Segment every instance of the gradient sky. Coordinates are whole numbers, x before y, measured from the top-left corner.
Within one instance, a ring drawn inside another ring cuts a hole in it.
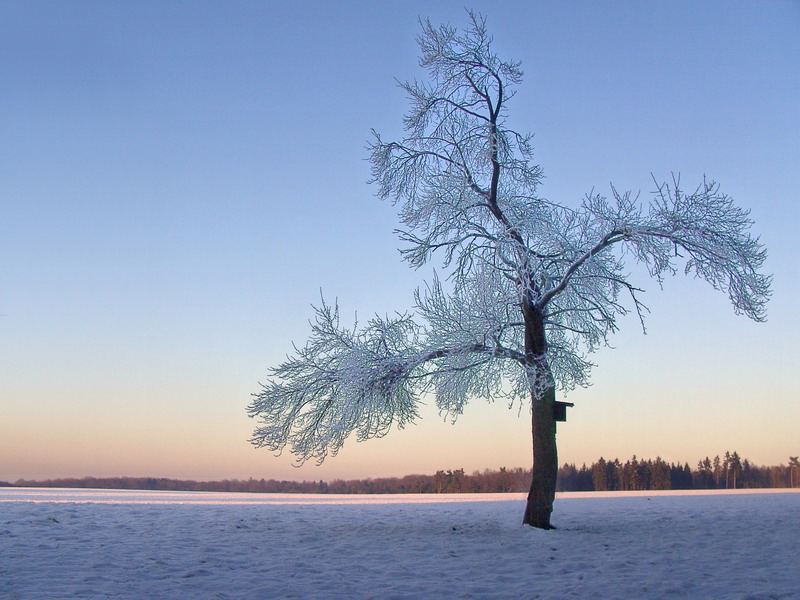
[[[344,316],[409,309],[413,291],[432,271],[411,271],[398,255],[395,208],[374,198],[365,148],[372,127],[388,139],[399,136],[407,101],[394,80],[421,77],[415,41],[419,17],[462,26],[467,20],[459,2],[2,2],[0,12],[0,480],[93,475],[161,476],[194,479],[375,477],[447,469],[531,465],[529,417],[477,398],[453,427],[428,406],[418,425],[365,444],[350,440],[335,459],[294,469],[291,456],[274,457],[247,444],[254,425],[244,410],[268,370],[308,336],[312,302],[337,298]],[[592,387],[568,394],[576,405],[558,431],[561,462],[637,456],[689,462],[735,449],[758,464],[778,464],[800,453],[798,374],[800,215],[800,3],[791,1],[691,2],[478,2],[502,57],[522,60],[526,78],[510,108],[513,127],[534,132],[537,157],[546,175],[541,195],[573,206],[591,189],[653,192],[652,174],[662,181],[679,172],[685,188],[694,188],[706,174],[751,212],[768,253],[774,293],[765,325],[735,316],[725,296],[693,278],[673,277],[664,284],[637,278],[652,312],[645,337],[634,316],[623,321],[613,348],[597,353]]]

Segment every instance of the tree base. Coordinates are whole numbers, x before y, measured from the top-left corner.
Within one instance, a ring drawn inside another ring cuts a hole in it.
[[[555,530],[558,528],[557,527],[550,524],[540,525],[536,525],[531,523],[525,522],[523,522],[523,524],[535,528],[547,531],[551,530]]]
[[[532,517],[529,513],[527,509],[525,515],[523,519],[523,525],[527,525],[536,528],[544,530],[552,530],[557,528],[551,524],[549,519],[549,515],[543,518],[538,518]]]
[[[552,511],[552,499],[540,495],[535,488],[535,482],[528,497],[522,524],[545,530],[556,529],[550,522],[550,518]]]

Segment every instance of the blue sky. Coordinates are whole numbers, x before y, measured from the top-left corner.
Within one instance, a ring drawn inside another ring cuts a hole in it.
[[[0,480],[85,475],[149,475],[198,478],[257,477],[323,479],[528,465],[531,457],[528,418],[476,398],[454,427],[429,408],[418,425],[365,444],[351,442],[321,467],[293,468],[291,456],[277,458],[246,443],[254,424],[243,412],[260,379],[309,333],[310,303],[337,297],[344,315],[407,310],[415,289],[432,270],[412,271],[399,259],[394,207],[373,197],[365,148],[372,127],[388,139],[400,135],[406,100],[394,81],[424,76],[417,66],[418,17],[464,25],[463,2],[385,2],[7,2],[0,5],[0,320]],[[767,270],[774,274],[774,294],[765,325],[735,316],[724,295],[683,276],[658,284],[639,278],[652,312],[645,337],[634,318],[624,321],[614,349],[598,352],[592,387],[568,395],[576,405],[558,435],[562,462],[635,454],[686,462],[734,449],[758,463],[777,464],[800,452],[800,405],[795,383],[800,212],[797,199],[800,151],[800,3],[766,2],[478,2],[502,56],[522,60],[526,78],[509,110],[515,128],[535,132],[536,155],[546,174],[541,195],[574,206],[589,190],[632,189],[646,198],[658,180],[677,172],[688,189],[707,176],[749,209],[769,253]]]

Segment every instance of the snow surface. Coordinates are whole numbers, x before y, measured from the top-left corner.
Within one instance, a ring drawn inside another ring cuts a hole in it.
[[[520,524],[524,503],[522,494],[349,496],[319,496],[0,488],[0,598],[11,600],[79,598],[161,599],[390,598],[629,598],[800,599],[800,491],[714,494],[637,493],[631,494],[561,494],[554,513],[555,531],[535,530]]]

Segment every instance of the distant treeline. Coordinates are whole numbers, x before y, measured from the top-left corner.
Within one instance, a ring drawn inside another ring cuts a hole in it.
[[[797,457],[790,457],[788,466],[756,466],[747,459],[742,459],[736,451],[725,453],[722,459],[718,456],[701,460],[693,470],[688,463],[681,465],[666,462],[660,458],[644,460],[634,457],[622,464],[619,459],[610,460],[600,459],[588,467],[584,465],[580,468],[566,464],[559,470],[558,491],[612,491],[690,489],[784,488],[797,486],[800,467]]]
[[[462,469],[437,471],[434,475],[411,475],[385,478],[321,481],[295,481],[267,479],[200,481],[145,477],[81,478],[52,479],[43,481],[19,480],[14,483],[0,482],[0,486],[27,487],[96,488],[104,489],[278,493],[351,494],[527,492],[530,484],[531,471],[520,468],[476,471],[469,475]],[[800,486],[800,466],[797,457],[790,457],[788,466],[755,466],[747,459],[741,459],[737,452],[726,452],[722,459],[718,456],[701,460],[693,470],[688,463],[683,465],[668,463],[660,458],[643,460],[634,457],[623,463],[618,459],[608,460],[601,458],[589,466],[583,464],[579,469],[573,464],[565,464],[559,469],[557,491],[606,491],[694,489],[779,488]]]

